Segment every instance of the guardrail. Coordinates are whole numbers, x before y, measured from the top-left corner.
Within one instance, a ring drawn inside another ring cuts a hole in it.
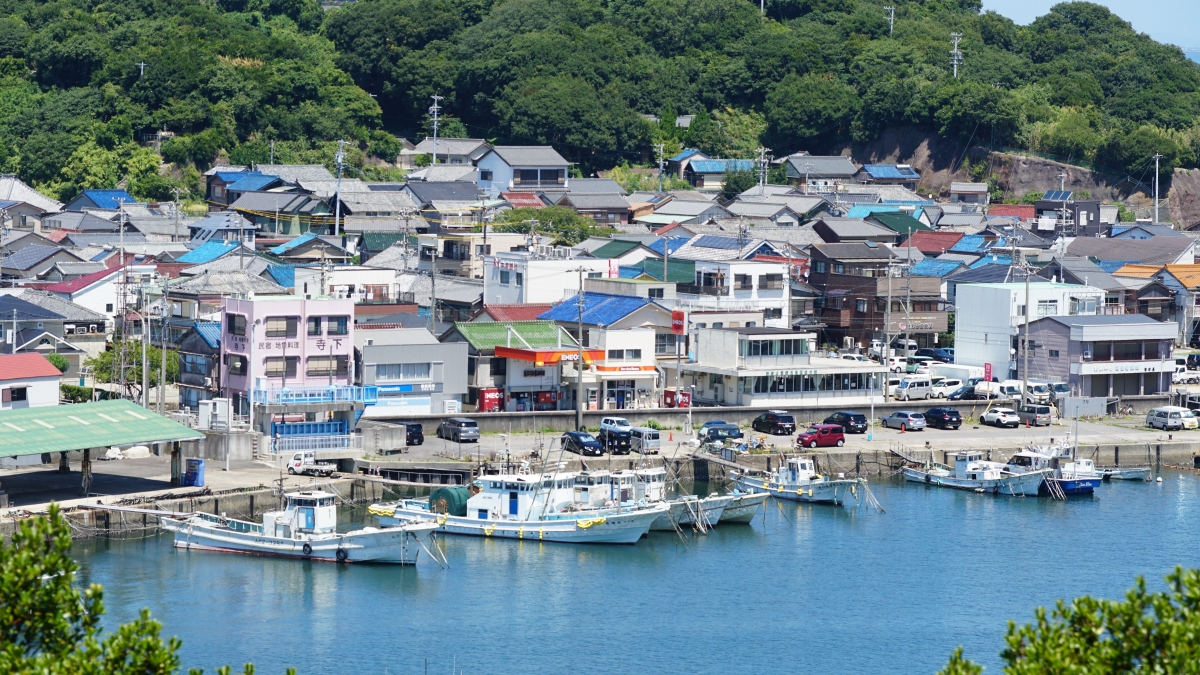
[[[334,385],[323,387],[307,387],[285,388],[254,391],[253,399],[256,404],[279,405],[310,403],[347,402],[377,403],[378,399],[378,388],[374,386],[359,387]]]
[[[311,436],[289,437],[272,439],[271,452],[276,454],[301,451],[344,450],[363,450],[363,439],[361,435],[338,435],[336,436]]]

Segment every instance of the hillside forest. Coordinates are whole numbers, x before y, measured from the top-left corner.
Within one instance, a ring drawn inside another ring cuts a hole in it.
[[[723,157],[751,157],[761,144],[777,157],[803,150],[818,154],[904,125],[968,144],[1023,148],[1148,179],[1158,151],[1164,178],[1176,167],[1200,167],[1200,68],[1174,46],[1158,44],[1100,5],[1083,2],[1059,3],[1027,27],[981,8],[981,0],[767,0],[761,5],[744,0],[360,0],[325,9],[313,0],[0,0],[0,168],[63,200],[85,188],[124,185],[139,199],[199,198],[200,172],[219,159],[239,164],[268,161],[332,163],[337,139],[348,140],[349,176],[393,179],[400,136],[416,141],[428,133],[431,95],[443,96],[442,136],[468,135],[503,144],[552,144],[584,173],[651,161],[660,142],[669,154],[689,145]],[[951,33],[961,34],[958,77],[951,72]],[[161,130],[172,132],[157,151],[145,141]],[[682,114],[696,115],[686,131],[673,123]],[[896,8],[892,25],[885,4]]]

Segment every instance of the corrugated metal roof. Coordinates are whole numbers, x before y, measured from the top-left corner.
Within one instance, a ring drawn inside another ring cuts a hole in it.
[[[590,256],[600,259],[610,259],[619,257],[639,247],[639,243],[635,241],[614,240],[592,251]]]
[[[1012,259],[1010,256],[992,255],[984,255],[978,260],[970,264],[970,268],[977,268],[989,265],[1012,266]]]
[[[688,168],[695,173],[702,173],[723,174],[736,171],[751,172],[755,169],[755,164],[754,160],[738,159],[698,159],[688,163]]]
[[[931,255],[938,255],[952,249],[964,235],[957,232],[918,231],[913,233],[909,240],[912,246],[923,253]]]
[[[911,271],[911,275],[933,277],[944,277],[957,270],[965,267],[960,261],[941,261],[934,259],[925,259],[919,261],[912,266]]]
[[[78,404],[9,410],[0,414],[0,457],[10,457],[114,446],[126,446],[168,441],[202,439],[204,435],[125,400],[111,400]]]
[[[0,356],[0,381],[8,381],[40,377],[61,377],[61,372],[42,355],[38,353],[20,353]]]
[[[583,307],[582,322],[587,325],[608,326],[613,324],[645,306],[655,304],[650,299],[634,296],[609,294],[586,291],[583,295]],[[567,322],[579,320],[578,295],[563,302],[542,314],[537,318],[544,320]]]
[[[220,241],[209,241],[181,256],[177,258],[175,262],[194,265],[206,263],[226,255],[235,250],[240,246],[239,242],[222,240]]]
[[[665,280],[669,283],[695,283],[695,262],[691,260],[684,260],[672,258],[666,264],[666,272],[667,276]],[[636,266],[641,272],[659,281],[664,281],[663,267],[665,262],[660,259],[649,258],[644,260]]]
[[[295,288],[295,266],[272,263],[268,265],[267,272],[276,283],[285,288]]]
[[[988,190],[988,183],[960,182],[952,182],[950,188],[952,194],[958,193],[963,194],[987,194]]]
[[[64,293],[72,293],[82,289],[119,273],[120,268],[113,268],[102,270],[84,275],[70,280],[57,283],[44,287],[44,290],[51,292]]]
[[[906,179],[919,178],[920,174],[912,167],[908,165],[888,164],[864,164],[861,168],[865,171],[873,178],[880,179]]]
[[[988,248],[989,244],[987,238],[981,235],[964,235],[950,250],[951,252],[964,253],[978,253]]]
[[[296,237],[270,250],[273,255],[282,255],[292,250],[297,247],[310,242],[318,238],[316,234],[310,232]]]
[[[577,342],[553,321],[538,321],[504,322],[454,323],[455,328],[477,351],[491,351],[497,346],[511,346],[515,348],[548,349],[560,346],[565,349],[577,347]],[[513,331],[513,337],[509,338],[509,329]]]
[[[364,232],[362,235],[362,248],[368,251],[382,251],[403,240],[405,234],[402,232]]]
[[[911,234],[917,231],[929,231],[930,228],[914,218],[910,213],[891,211],[893,212],[878,212],[871,215],[870,218],[882,225],[900,234]]]
[[[94,203],[99,208],[104,209],[115,210],[119,209],[122,202],[129,202],[131,203],[136,201],[127,191],[118,189],[103,190],[99,189],[85,189],[81,193]]]
[[[193,323],[193,328],[210,348],[216,349],[220,348],[222,330],[221,323],[216,321],[202,322],[198,321]]]
[[[682,152],[668,159],[668,161],[677,162],[684,160],[697,155],[703,155],[707,157],[702,151],[692,148],[685,148]]]
[[[538,316],[552,308],[553,304],[508,304],[486,305],[483,310],[495,321],[506,322],[536,321]]]
[[[257,173],[247,173],[228,186],[226,190],[235,191],[256,191],[265,188],[278,181],[282,180],[279,176]]]

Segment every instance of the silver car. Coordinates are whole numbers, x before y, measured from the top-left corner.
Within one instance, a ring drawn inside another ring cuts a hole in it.
[[[436,430],[437,437],[456,442],[473,441],[478,442],[480,437],[478,424],[473,419],[458,417],[443,420]]]
[[[897,411],[882,419],[883,427],[899,429],[903,431],[908,430],[916,431],[925,429],[926,425],[926,420],[923,413],[908,411]]]

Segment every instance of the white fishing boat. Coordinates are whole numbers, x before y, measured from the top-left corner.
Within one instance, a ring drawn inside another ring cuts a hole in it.
[[[1007,464],[1007,470],[1013,473],[1027,473],[1033,471],[1048,471],[1041,488],[1041,494],[1052,494],[1061,492],[1062,496],[1089,495],[1099,486],[1104,475],[1096,469],[1091,459],[1075,458],[1072,447],[1064,442],[1054,445],[1031,445],[1014,454]],[[1053,481],[1055,487],[1051,488],[1049,481]]]
[[[174,533],[174,546],[179,548],[273,556],[323,561],[416,564],[418,552],[425,547],[420,538],[435,530],[437,526],[418,522],[396,523],[396,527],[382,528],[369,527],[344,533],[337,533],[336,495],[318,491],[285,494],[285,510],[265,513],[261,524],[209,514],[194,513],[181,517],[161,517],[162,528]]]
[[[1146,466],[1141,467],[1111,467],[1099,469],[1103,476],[1103,480],[1120,480],[1149,481],[1152,474],[1152,467]]]
[[[723,496],[713,493],[703,498],[693,495],[684,496],[677,500],[685,504],[679,520],[679,525],[694,526],[703,531],[716,525],[719,521],[725,509],[732,501],[732,496]]]
[[[668,511],[667,505],[644,502],[623,506],[611,498],[611,474],[607,472],[582,472],[562,475],[507,474],[483,476],[472,483],[476,493],[467,496],[467,488],[443,488],[432,493],[428,501],[411,499],[372,505],[369,510],[385,528],[408,522],[433,523],[439,531],[461,535],[571,543],[635,543],[649,530],[651,523]]]
[[[776,498],[795,501],[841,505],[845,503],[848,496],[856,496],[859,483],[862,479],[831,478],[817,473],[813,458],[808,456],[787,458],[786,463],[763,475],[753,475],[731,472],[731,476],[739,489],[753,493],[765,492]]]
[[[762,504],[770,495],[765,492],[754,494],[739,492],[730,495],[731,500],[722,513],[719,520],[720,524],[730,523],[743,524],[749,524],[757,514]]]
[[[1045,477],[1051,473],[1051,469],[1032,469],[1027,472],[1015,473],[1009,470],[1007,464],[985,460],[982,451],[960,451],[947,455],[953,462],[953,467],[938,463],[928,463],[918,467],[906,466],[901,470],[908,481],[951,488],[1016,496],[1037,496]]]

